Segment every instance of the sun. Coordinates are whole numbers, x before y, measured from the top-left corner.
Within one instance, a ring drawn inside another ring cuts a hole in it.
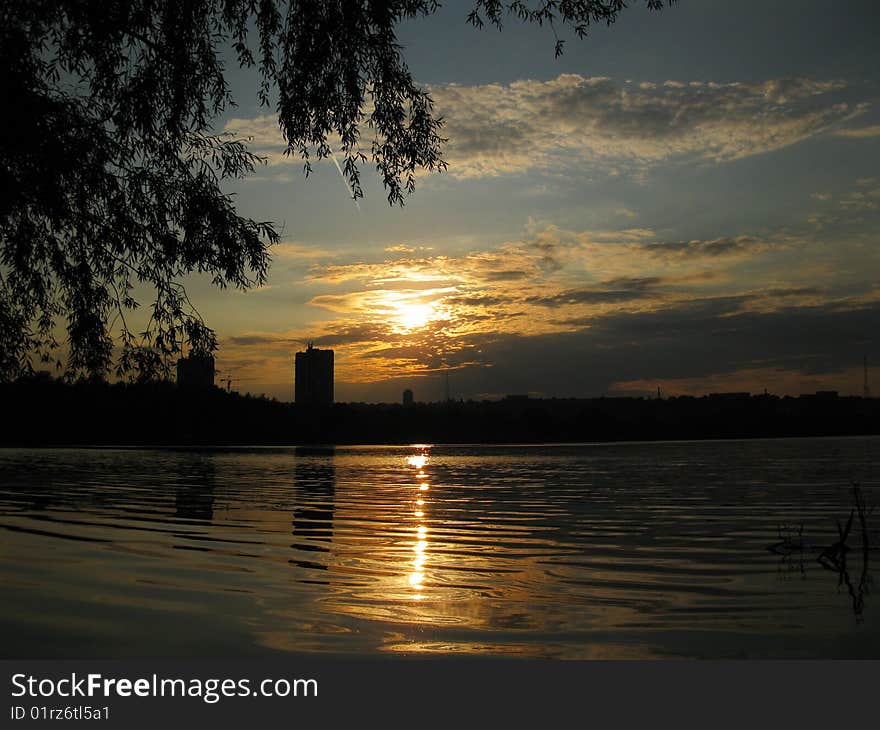
[[[449,316],[448,306],[444,302],[444,297],[448,292],[444,290],[386,291],[377,302],[376,311],[381,313],[393,332],[401,334],[409,334],[425,328],[432,323],[441,320],[446,320]]]
[[[410,331],[424,327],[436,314],[434,306],[430,304],[398,302],[395,306],[395,310],[394,317],[399,328],[406,331]]]

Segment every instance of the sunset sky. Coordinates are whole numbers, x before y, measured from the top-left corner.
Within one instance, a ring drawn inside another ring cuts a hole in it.
[[[293,400],[293,354],[307,339],[336,351],[336,400],[397,401],[406,386],[424,401],[441,399],[447,370],[454,397],[494,397],[508,393],[582,397],[662,391],[668,394],[742,390],[797,394],[826,388],[861,394],[863,354],[868,353],[876,392],[880,390],[880,258],[877,229],[880,218],[880,18],[875,2],[684,0],[657,14],[633,4],[613,27],[596,27],[584,42],[570,36],[563,57],[555,60],[552,31],[522,27],[512,19],[502,33],[466,25],[467,1],[448,1],[436,16],[400,27],[400,38],[413,75],[429,89],[446,124],[448,172],[423,176],[405,208],[390,208],[371,168],[364,171],[366,197],[356,205],[332,161],[319,164],[307,180],[295,158],[285,158],[275,116],[257,106],[253,79],[241,73],[232,78],[239,106],[222,120],[225,129],[247,136],[270,163],[234,188],[241,213],[283,226],[266,287],[244,293],[214,290],[204,281],[190,284],[193,299],[219,336],[218,377],[239,378],[238,389]]]

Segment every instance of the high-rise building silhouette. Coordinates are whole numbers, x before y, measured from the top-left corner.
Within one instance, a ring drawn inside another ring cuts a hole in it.
[[[403,391],[402,402],[404,406],[411,406],[414,401],[414,395],[412,389],[406,389]]]
[[[327,405],[332,404],[334,399],[334,350],[325,350],[314,348],[310,342],[305,351],[297,352],[295,356],[295,400],[296,404]]]
[[[209,354],[190,354],[189,356],[179,359],[177,363],[177,385],[184,388],[209,388],[214,386],[215,370],[215,362],[213,356]]]

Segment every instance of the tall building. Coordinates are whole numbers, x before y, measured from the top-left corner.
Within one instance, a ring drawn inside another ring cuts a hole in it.
[[[297,352],[295,356],[295,402],[299,404],[324,405],[332,405],[334,398],[334,350],[323,350],[314,348],[310,342],[305,351]]]
[[[210,388],[214,386],[215,370],[215,362],[213,356],[209,354],[190,354],[189,356],[179,359],[177,363],[177,383],[180,388]]]
[[[406,389],[403,391],[402,402],[404,406],[411,406],[414,401],[414,395],[412,389]]]

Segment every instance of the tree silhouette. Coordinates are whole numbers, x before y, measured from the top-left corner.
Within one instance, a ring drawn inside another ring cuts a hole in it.
[[[247,149],[247,141],[213,131],[212,122],[234,103],[225,75],[225,60],[259,71],[259,103],[276,109],[289,154],[301,157],[308,174],[310,162],[337,152],[354,197],[361,197],[360,168],[369,161],[377,168],[391,204],[401,204],[414,187],[417,171],[443,170],[441,120],[434,115],[430,96],[412,79],[394,31],[401,20],[434,14],[440,3],[430,0],[142,0],[100,3],[93,0],[5,0],[0,13],[0,92],[6,103],[0,142],[0,282],[0,379],[11,379],[32,369],[35,358],[62,364],[69,375],[107,375],[115,360],[117,375],[166,373],[170,358],[185,340],[197,351],[212,351],[216,338],[187,297],[181,280],[194,272],[208,273],[216,286],[246,288],[265,282],[271,244],[279,238],[274,224],[241,216],[223,186],[224,180],[248,176],[262,160]],[[477,0],[466,20],[475,27],[500,26],[505,18],[567,29],[582,38],[594,23],[613,23],[626,5],[622,0],[543,0],[536,2]],[[125,315],[138,306],[132,291],[140,283],[154,292],[149,323],[143,332],[132,332]],[[663,0],[645,0],[650,9],[662,8]],[[61,344],[55,334],[66,330]]]

